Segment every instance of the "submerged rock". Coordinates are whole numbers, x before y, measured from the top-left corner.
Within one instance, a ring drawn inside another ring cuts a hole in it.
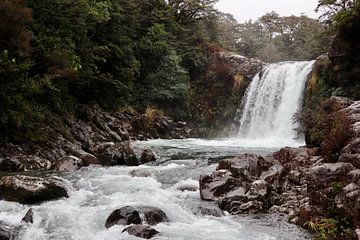
[[[147,206],[142,206],[136,207],[126,206],[112,212],[106,221],[105,226],[107,229],[115,225],[120,225],[141,224],[156,225],[162,222],[168,222],[169,220],[164,212],[160,209],[155,207]]]
[[[130,235],[132,235],[140,238],[149,239],[159,233],[157,230],[151,227],[146,225],[141,225],[137,224],[128,227],[123,230],[122,232],[126,232]]]
[[[9,201],[14,201],[25,204],[31,204],[38,203],[43,201],[52,200],[64,197],[69,197],[65,189],[59,182],[49,178],[32,177],[28,176],[19,175],[17,176],[6,176],[0,179],[0,190],[1,196],[4,200]]]

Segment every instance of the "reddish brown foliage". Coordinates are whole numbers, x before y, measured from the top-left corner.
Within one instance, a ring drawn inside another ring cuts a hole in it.
[[[0,50],[8,50],[12,53],[18,54],[20,56],[29,56],[31,52],[31,40],[32,34],[27,28],[32,21],[32,10],[28,8],[22,6],[24,0],[2,0],[0,3]]]

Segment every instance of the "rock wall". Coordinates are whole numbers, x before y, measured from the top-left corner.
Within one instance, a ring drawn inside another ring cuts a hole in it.
[[[234,119],[236,115],[236,111],[240,105],[243,96],[252,79],[265,65],[265,63],[257,59],[248,58],[231,52],[217,52],[212,54],[209,58],[206,70],[204,76],[200,77],[198,82],[194,83],[194,97],[193,104],[194,122],[198,123],[198,127],[203,136],[216,136],[223,135],[228,136],[235,124]]]

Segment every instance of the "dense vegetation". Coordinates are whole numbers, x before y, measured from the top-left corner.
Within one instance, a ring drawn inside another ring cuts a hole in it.
[[[160,108],[166,114],[179,119],[194,119],[198,121],[194,98],[201,99],[198,95],[207,92],[203,84],[211,74],[207,74],[207,61],[213,52],[223,49],[234,51],[253,57],[259,57],[266,61],[311,59],[324,52],[324,37],[313,38],[324,31],[324,26],[317,21],[306,17],[280,17],[274,13],[268,14],[253,23],[238,24],[232,16],[214,10],[215,0],[146,0],[5,0],[0,2],[0,137],[1,141],[12,141],[35,140],[40,131],[39,124],[54,114],[61,116],[76,113],[81,106],[97,104],[106,110],[133,109],[142,112],[149,106]],[[221,76],[214,82],[222,80]]]

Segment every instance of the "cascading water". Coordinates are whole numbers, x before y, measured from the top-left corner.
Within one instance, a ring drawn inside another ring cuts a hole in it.
[[[255,76],[244,97],[241,107],[241,114],[240,125],[238,133],[238,137],[242,139],[258,139],[274,141],[280,141],[292,145],[300,144],[304,141],[301,139],[296,139],[297,135],[293,128],[297,127],[292,118],[300,109],[307,76],[311,71],[314,61],[309,62],[284,62],[272,64],[268,66]]]

